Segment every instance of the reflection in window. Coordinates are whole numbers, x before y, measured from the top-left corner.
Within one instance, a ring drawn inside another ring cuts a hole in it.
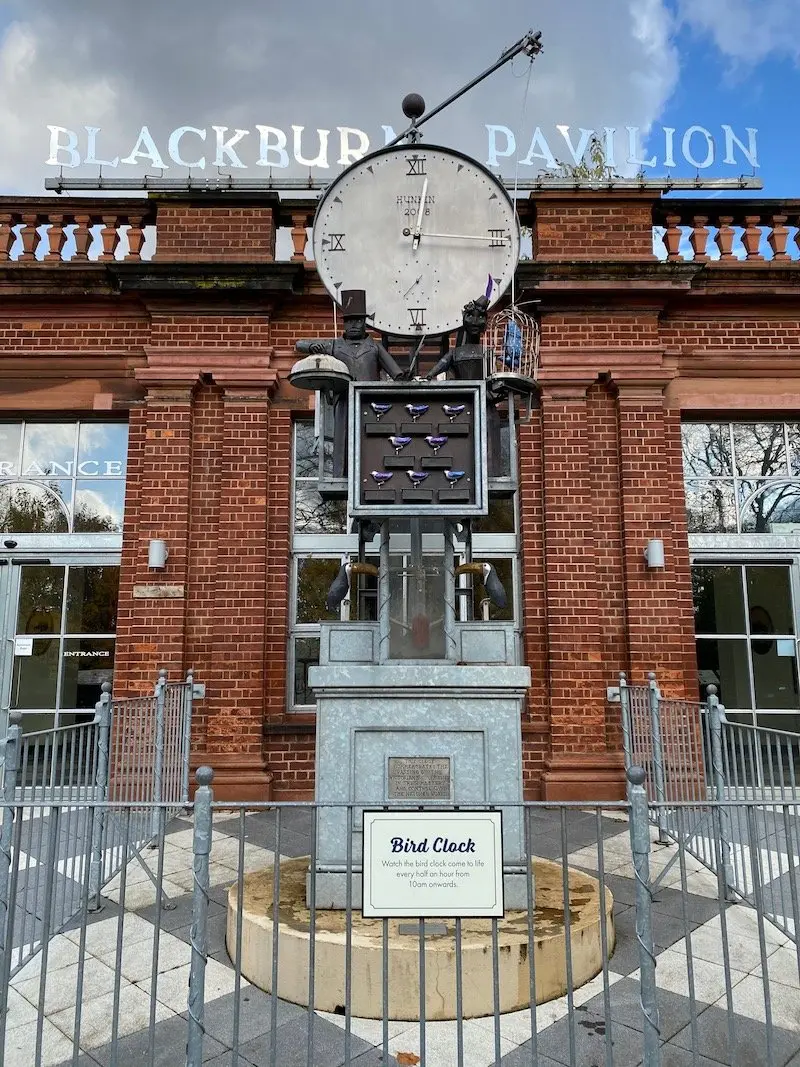
[[[68,577],[65,631],[71,634],[89,633],[93,634],[114,633],[116,629],[116,617],[118,598],[119,566],[72,566]]]
[[[125,482],[98,480],[93,482],[85,481],[77,481],[74,514],[74,532],[110,533],[122,531]]]
[[[112,682],[115,644],[114,639],[81,638],[64,640],[61,691],[61,706],[71,708],[92,709],[100,698],[103,682]]]
[[[58,634],[61,630],[61,623],[65,568],[56,566],[47,566],[25,565],[20,568],[20,584],[19,588],[16,633],[25,635],[34,634]]]
[[[128,428],[124,422],[0,422],[0,530],[10,533],[117,533],[122,531]]]
[[[55,483],[51,485],[40,485],[24,482],[14,481],[0,484],[0,529],[7,533],[65,533],[69,531],[68,516],[69,495],[64,499],[65,491],[71,495],[71,486],[67,483]]]
[[[687,423],[682,426],[683,459],[688,527],[690,533],[776,533],[795,532],[800,524],[800,423],[763,422],[759,423]]]
[[[314,695],[308,683],[308,669],[319,663],[320,638],[311,636],[297,637],[294,642],[294,669],[293,704],[300,706],[315,705]]]
[[[57,637],[33,639],[32,655],[15,656],[12,686],[11,708],[20,710],[37,709],[56,710],[56,705],[60,644],[60,639]]]
[[[701,699],[705,699],[707,685],[718,685],[721,702],[729,708],[765,710],[800,710],[800,684],[798,680],[797,653],[789,567],[785,565],[733,564],[697,566],[692,571],[699,687]]]

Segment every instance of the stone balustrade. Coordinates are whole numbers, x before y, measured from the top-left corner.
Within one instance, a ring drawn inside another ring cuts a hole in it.
[[[800,200],[706,199],[667,199],[654,203],[654,249],[659,257],[671,261],[692,261],[698,263],[716,261],[733,267],[743,262],[787,262],[800,259]],[[663,242],[663,252],[658,246]]]
[[[29,197],[14,199],[5,197],[0,199],[0,262],[12,261],[19,264],[80,262],[117,260],[136,261],[152,258],[154,250],[154,234],[150,238],[156,219],[156,204],[144,199],[44,198]]]
[[[651,247],[655,258],[668,261],[718,262],[725,265],[800,261],[800,200],[781,200],[722,198],[659,198],[640,193],[637,201],[604,199],[597,191],[559,192],[556,216],[548,216],[549,200],[540,193],[518,202],[521,220],[536,258],[553,260],[579,258],[597,259],[640,258]],[[0,261],[22,265],[111,261],[146,261],[158,256],[159,199],[99,197],[0,197]],[[268,259],[280,261],[301,262],[313,267],[311,232],[317,200],[311,196],[278,200],[276,195],[261,206],[258,227],[252,210],[239,198],[213,222],[224,234],[216,244],[204,222],[203,199],[192,200],[192,211],[178,226],[206,228],[211,258],[219,247],[220,259],[250,258],[257,250]],[[161,238],[174,237],[175,220],[170,216]],[[270,216],[273,220],[272,237],[268,233]],[[242,221],[233,218],[242,210]],[[163,258],[173,258],[167,249]]]

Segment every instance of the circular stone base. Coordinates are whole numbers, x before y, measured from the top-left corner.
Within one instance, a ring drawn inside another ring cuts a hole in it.
[[[309,1002],[310,913],[306,906],[306,876],[310,858],[302,857],[280,863],[277,996],[305,1007]],[[567,988],[562,866],[536,857],[533,861],[536,906],[533,918],[536,1002],[542,1003],[564,994]],[[273,868],[244,876],[241,968],[244,976],[263,991],[272,992],[273,912]],[[570,923],[573,989],[584,984],[599,972],[602,966],[599,882],[587,874],[569,869]],[[357,1018],[383,1018],[383,919],[363,919],[359,911],[352,911],[351,1012]],[[317,911],[314,940],[315,958],[314,1006],[319,1010],[342,1013],[345,1002],[345,911]],[[414,927],[417,921],[390,919],[388,923],[388,1018],[396,1020],[419,1020],[419,937],[398,931]],[[527,911],[509,911],[498,923],[500,1013],[530,1007],[530,967]],[[463,1018],[494,1013],[491,919],[462,919],[462,949]],[[435,1020],[456,1019],[456,975],[455,920],[428,920],[428,926],[447,927],[447,933],[425,933],[426,1019]],[[233,959],[236,947],[237,885],[228,891],[227,949]],[[615,943],[612,894],[605,890],[607,949],[610,955]]]

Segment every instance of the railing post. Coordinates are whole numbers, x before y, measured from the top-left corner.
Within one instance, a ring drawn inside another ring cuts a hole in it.
[[[658,687],[655,672],[648,672],[648,683],[649,691],[648,695],[651,721],[652,743],[653,775],[658,805],[656,812],[656,819],[658,830],[658,844],[665,844],[669,841],[664,826],[666,817],[665,804],[666,800],[665,789],[665,773],[663,751],[660,706],[661,695]]]
[[[633,756],[632,749],[630,711],[630,703],[626,673],[621,671],[619,674],[619,686],[624,758],[626,769],[631,766]]]
[[[719,702],[716,686],[712,684],[707,687],[707,705],[711,746],[712,770],[714,797],[717,805],[715,809],[715,819],[717,826],[717,833],[722,853],[722,866],[725,882],[726,899],[732,899],[731,888],[734,884],[734,875],[731,857],[731,839],[728,810],[722,806],[726,798],[726,786],[724,774],[722,739],[722,725],[727,722],[724,713],[724,708]]]
[[[17,783],[21,742],[21,726],[22,716],[19,711],[11,711],[9,717],[10,723],[5,741],[5,764],[2,795],[3,799],[2,822],[0,826],[0,981],[8,972],[5,956],[7,950],[11,950],[13,939],[11,932],[6,929],[9,909],[9,890],[14,814],[14,805]]]
[[[161,811],[160,807],[163,797],[164,739],[165,731],[165,704],[167,677],[165,670],[161,668],[154,692],[156,703],[155,742],[151,823],[151,847],[155,847],[158,843],[161,826]]]
[[[184,805],[189,803],[189,777],[191,742],[191,732],[193,708],[193,690],[194,682],[192,668],[187,671],[185,686],[183,712],[182,749],[181,753],[182,765],[181,790],[181,800]]]
[[[207,921],[209,897],[209,858],[212,841],[212,813],[213,793],[211,785],[215,773],[209,766],[201,766],[195,774],[197,785],[194,801],[192,925],[190,929],[191,955],[188,1001],[188,1016],[187,1067],[201,1067],[203,1056],[205,973],[207,957]]]
[[[643,768],[634,766],[627,769],[628,790],[630,806],[630,832],[635,874],[635,927],[639,950],[640,972],[640,996],[643,1019],[643,1067],[659,1067],[661,1061],[659,1017],[656,995],[656,963],[653,938],[649,863],[650,839],[647,795],[644,786],[646,776]]]
[[[95,705],[97,726],[96,741],[97,748],[96,759],[95,798],[97,805],[94,810],[89,877],[89,911],[101,910],[100,897],[102,886],[103,862],[103,848],[105,832],[105,821],[109,779],[109,759],[111,716],[111,684],[106,682],[102,684],[101,700]]]

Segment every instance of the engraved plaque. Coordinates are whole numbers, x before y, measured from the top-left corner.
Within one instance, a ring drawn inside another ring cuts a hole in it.
[[[388,759],[388,777],[387,800],[436,800],[447,801],[451,800],[450,757],[390,757]]]

